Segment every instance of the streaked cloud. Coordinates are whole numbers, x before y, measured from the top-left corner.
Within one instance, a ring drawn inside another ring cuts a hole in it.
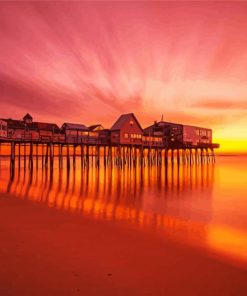
[[[1,93],[0,104],[1,114],[8,117],[14,114],[20,118],[26,110],[40,119],[59,122],[72,121],[88,124],[101,121],[107,128],[121,112],[136,112],[145,126],[164,115],[167,120],[196,125],[210,126],[217,129],[229,123],[237,125],[241,117],[241,125],[247,128],[246,110],[247,94],[247,3],[240,2],[118,2],[0,2],[0,81]]]
[[[205,109],[214,109],[218,110],[218,109],[222,110],[223,109],[232,109],[230,110],[237,109],[247,109],[247,99],[246,97],[246,101],[240,101],[234,100],[230,101],[220,100],[210,100],[200,101],[192,105],[192,107],[200,108]]]

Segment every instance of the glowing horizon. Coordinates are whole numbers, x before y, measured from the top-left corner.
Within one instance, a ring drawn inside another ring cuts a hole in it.
[[[247,53],[247,3],[214,2],[160,2],[156,3],[144,2],[92,3],[88,2],[58,3],[19,3],[0,3],[0,36],[1,40],[0,57],[0,79],[1,99],[0,103],[1,117],[22,118],[28,111],[36,121],[51,121],[61,124],[65,122],[79,122],[87,125],[100,123],[109,128],[121,113],[134,112],[144,128],[155,120],[159,120],[164,113],[164,120],[213,128],[214,141],[221,144],[220,152],[247,152],[247,140],[245,134],[247,127],[247,89],[246,85]]]

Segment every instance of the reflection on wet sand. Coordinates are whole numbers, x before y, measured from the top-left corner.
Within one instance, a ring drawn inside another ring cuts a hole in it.
[[[193,165],[143,166],[122,167],[116,166],[83,166],[77,165],[70,170],[66,170],[66,165],[60,166],[55,162],[52,170],[41,165],[42,159],[39,159],[30,169],[23,161],[13,170],[9,170],[8,161],[1,160],[0,167],[0,192],[19,198],[41,203],[56,209],[79,213],[96,220],[116,221],[120,223],[140,228],[152,229],[176,239],[208,248],[221,255],[247,261],[246,251],[247,234],[245,230],[239,230],[227,224],[214,223],[216,193],[219,188],[219,180],[217,176],[217,184],[215,184],[215,169],[214,164]],[[226,172],[231,173],[225,168]]]
[[[131,167],[83,167],[79,166],[70,171],[55,166],[52,170],[37,164],[31,169],[25,169],[24,163],[13,171],[5,170],[6,179],[1,180],[1,190],[20,198],[44,203],[51,207],[66,210],[79,212],[95,219],[118,220],[137,225],[163,230],[169,234],[187,236],[191,239],[201,240],[205,237],[206,227],[211,218],[211,197],[214,181],[214,164],[173,166]],[[195,205],[205,208],[203,212],[198,211]]]

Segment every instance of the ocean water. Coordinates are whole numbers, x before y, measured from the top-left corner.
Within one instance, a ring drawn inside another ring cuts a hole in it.
[[[59,170],[58,159],[55,159],[53,170],[41,167],[41,158],[34,162],[33,170],[28,169],[28,164],[22,160],[19,167],[17,162],[14,171],[9,170],[9,158],[0,158],[0,196],[28,200],[72,214],[76,212],[91,219],[113,221],[119,223],[120,226],[134,227],[140,231],[144,229],[151,230],[162,236],[166,236],[178,241],[200,247],[225,259],[235,261],[247,266],[247,182],[246,173],[247,157],[241,156],[217,156],[215,164],[172,165],[162,166],[127,167],[122,168],[111,166],[104,167],[102,161],[99,168],[94,166],[82,167],[79,158],[76,162],[76,166],[68,171],[64,159],[63,168]]]

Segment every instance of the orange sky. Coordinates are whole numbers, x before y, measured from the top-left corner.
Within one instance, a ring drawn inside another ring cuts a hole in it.
[[[221,151],[247,151],[247,24],[247,3],[214,2],[163,2],[81,3],[34,3],[0,2],[0,88],[1,92],[0,107],[0,117],[12,117],[21,118],[26,112],[30,112],[36,120],[54,121],[60,124],[64,122],[80,122],[88,125],[100,122],[109,128],[121,113],[134,112],[144,127],[164,116],[165,120],[211,127],[214,131],[214,138],[221,143]]]

